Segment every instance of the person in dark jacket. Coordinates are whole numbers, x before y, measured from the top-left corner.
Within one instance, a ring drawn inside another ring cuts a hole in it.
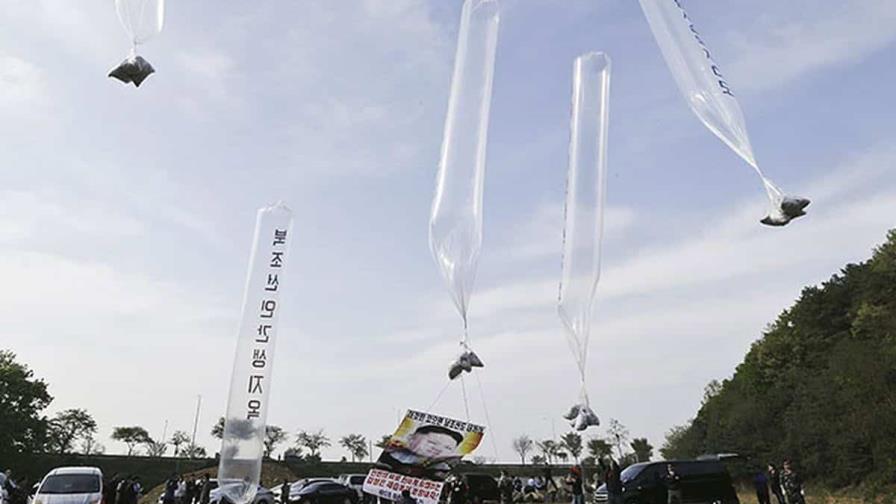
[[[760,469],[753,478],[753,482],[757,498],[758,504],[771,504],[767,477]]]
[[[281,504],[288,504],[290,495],[291,487],[287,479],[283,479],[281,487],[281,496],[280,500]]]
[[[799,475],[794,469],[790,460],[785,460],[783,465],[784,469],[781,475],[781,484],[788,504],[805,504],[803,488],[802,487],[802,481]]]
[[[513,504],[514,483],[513,479],[509,477],[508,472],[501,470],[500,477],[498,480],[498,487],[501,504]]]
[[[175,504],[175,494],[177,490],[178,484],[178,479],[176,474],[174,474],[166,481],[162,500],[163,504]]]
[[[200,493],[200,504],[209,504],[210,500],[211,484],[208,473],[202,475],[202,481]]]
[[[677,474],[672,464],[667,464],[667,473],[663,478],[664,484],[666,488],[667,496],[667,504],[680,504],[683,502],[682,497],[682,487],[681,476]]]
[[[781,485],[780,474],[773,464],[769,464],[767,469],[768,475],[768,484],[773,495],[775,495],[778,504],[786,504]]]
[[[570,472],[566,479],[567,486],[569,485],[572,496],[572,504],[584,504],[584,485],[581,468],[578,466],[573,466],[570,470]]]
[[[608,504],[623,504],[623,488],[621,480],[621,469],[616,461],[611,460],[609,464],[605,477],[608,497]]]

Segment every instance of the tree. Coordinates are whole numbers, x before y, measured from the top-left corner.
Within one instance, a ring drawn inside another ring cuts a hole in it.
[[[181,453],[183,457],[192,459],[195,458],[203,458],[207,456],[206,450],[205,448],[192,443],[187,443],[184,447]]]
[[[353,462],[364,459],[368,454],[368,444],[366,438],[359,434],[350,434],[340,439],[340,445],[347,449],[351,456]]]
[[[151,457],[162,457],[166,453],[167,449],[167,443],[164,441],[157,441],[149,439],[144,443],[147,449],[147,455]]]
[[[296,440],[296,445],[303,448],[307,448],[309,452],[309,457],[320,459],[320,449],[331,445],[329,438],[325,436],[322,429],[315,432],[299,431]]]
[[[611,418],[609,424],[607,431],[610,439],[614,446],[617,448],[620,459],[624,456],[623,447],[628,438],[629,434],[628,430],[618,420]]]
[[[152,440],[145,428],[137,426],[133,426],[129,427],[115,427],[111,436],[113,440],[124,442],[128,447],[127,455],[130,456],[134,453],[134,448],[140,444],[145,444],[152,441]]]
[[[97,425],[95,421],[87,411],[82,409],[69,409],[57,413],[49,422],[48,427],[48,438],[49,444],[55,452],[61,454],[70,453],[74,447],[75,442],[80,439],[95,434],[97,429]]]
[[[188,445],[190,442],[190,438],[187,433],[183,431],[178,430],[173,433],[169,443],[174,446],[174,456],[177,457],[182,454],[181,453],[180,447]]]
[[[612,455],[612,445],[602,438],[594,438],[587,441],[586,445],[588,452],[591,456],[598,460],[604,459]]]
[[[636,462],[646,462],[650,460],[653,454],[653,447],[646,438],[635,438],[631,441],[630,445],[635,455]]]
[[[105,447],[101,444],[97,442],[92,434],[86,436],[81,440],[80,449],[81,453],[86,456],[93,455],[103,454],[105,451]]]
[[[544,459],[548,464],[552,464],[555,458],[559,458],[561,453],[563,453],[562,449],[554,440],[544,440],[536,443],[537,448],[541,451]]]
[[[534,455],[531,459],[531,463],[535,465],[542,465],[547,463],[547,460],[541,455]]]
[[[265,429],[264,454],[265,458],[270,458],[277,446],[287,440],[288,434],[280,427],[272,425],[268,425]]]
[[[8,459],[19,453],[31,453],[41,451],[45,441],[47,429],[47,419],[40,414],[50,403],[52,399],[47,390],[47,384],[42,380],[33,378],[33,373],[26,365],[16,362],[16,355],[10,351],[0,350],[0,458]]]
[[[219,440],[223,438],[225,423],[225,419],[222,415],[218,420],[211,430],[211,435]]]
[[[577,464],[582,450],[582,436],[575,432],[569,432],[561,437],[562,446],[575,460]]]
[[[521,435],[520,437],[514,438],[512,442],[513,446],[513,450],[520,456],[521,462],[524,466],[526,463],[526,457],[527,453],[531,451],[534,444],[532,440],[526,435]]]

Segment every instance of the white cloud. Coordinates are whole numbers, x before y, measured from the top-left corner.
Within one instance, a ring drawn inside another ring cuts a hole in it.
[[[45,105],[48,99],[46,85],[46,78],[43,71],[34,64],[19,57],[10,55],[0,55],[0,112],[9,113],[14,111],[20,113],[39,106]]]
[[[791,11],[792,17],[786,20],[762,23],[741,34],[735,41],[735,49],[741,54],[726,68],[739,89],[759,91],[789,83],[818,70],[855,63],[896,41],[896,4],[890,0],[866,0],[839,4],[836,9],[825,8],[814,2],[804,2]]]

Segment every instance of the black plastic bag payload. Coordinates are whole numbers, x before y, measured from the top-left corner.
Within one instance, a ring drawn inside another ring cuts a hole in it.
[[[140,56],[136,56],[127,58],[119,65],[110,72],[108,76],[117,79],[126,84],[133,83],[135,87],[139,87],[144,80],[151,74],[155,72],[155,70],[150,63]]]

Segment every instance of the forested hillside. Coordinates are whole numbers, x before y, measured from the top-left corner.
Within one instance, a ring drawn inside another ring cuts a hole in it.
[[[896,230],[889,233],[887,242],[875,250],[871,259],[860,264],[850,264],[819,287],[806,287],[795,304],[783,312],[752,347],[731,378],[710,389],[700,410],[690,424],[671,430],[662,451],[665,457],[695,456],[702,453],[737,452],[748,456],[754,464],[778,463],[787,456],[794,459],[806,477],[833,487],[861,483],[896,483]]]

